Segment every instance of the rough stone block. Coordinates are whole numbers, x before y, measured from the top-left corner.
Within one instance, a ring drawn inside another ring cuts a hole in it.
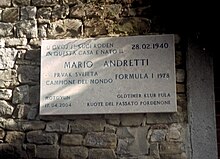
[[[105,159],[116,159],[116,157],[115,152],[111,149],[98,149],[92,148],[94,149],[90,149],[89,152],[89,159],[98,159],[96,158]]]
[[[13,104],[17,104],[21,103],[19,104],[29,103],[29,98],[30,100],[29,95],[29,86],[27,85],[24,85],[16,87],[13,91],[13,95],[12,102]]]
[[[45,129],[46,123],[43,121],[26,121],[21,123],[22,127],[22,130],[25,131],[41,130]]]
[[[72,133],[84,133],[86,132],[97,131],[95,132],[100,131],[100,132],[104,131],[104,127],[106,123],[105,120],[104,120],[98,119],[100,120],[76,120],[70,123],[70,129]]]
[[[150,156],[154,157],[152,158],[155,159],[160,159],[159,148],[159,144],[157,143],[151,143],[150,146]]]
[[[20,65],[17,70],[18,72],[18,78],[21,83],[38,83],[40,78],[40,68],[37,66],[36,66]]]
[[[122,127],[118,128],[116,133],[118,137],[118,143],[117,150],[117,154],[124,155],[139,156],[148,154],[149,148],[149,144],[147,138],[148,131],[149,127],[139,127],[135,128],[129,127]]]
[[[178,116],[176,114],[172,113],[164,113],[160,114],[156,113],[151,113],[147,114],[147,123],[150,124],[159,124],[166,123],[164,124],[178,122],[179,120]]]
[[[116,125],[120,125],[120,115],[111,115],[107,114],[109,115],[105,115],[105,119],[106,119],[108,124],[114,125],[118,126]]]
[[[155,129],[151,131],[153,132],[152,133],[150,139],[152,142],[160,142],[165,141],[166,135],[167,134],[167,130],[165,129]]]
[[[179,93],[185,93],[185,85],[183,84],[176,84],[176,92]]]
[[[29,6],[31,4],[31,0],[12,0],[13,7],[14,6]]]
[[[10,100],[12,96],[12,90],[10,89],[0,89],[0,99],[6,100]]]
[[[180,154],[185,151],[183,150],[185,149],[183,143],[175,142],[162,142],[159,147],[160,153],[161,154]]]
[[[33,104],[39,104],[40,102],[40,86],[38,85],[34,86],[31,86],[30,89],[30,103]]]
[[[19,21],[19,9],[17,8],[7,8],[3,10],[2,15],[2,21],[5,22],[9,22],[13,23],[17,21],[18,19]]]
[[[45,24],[40,24],[38,28],[38,37],[41,38],[46,38],[47,36],[47,26],[49,25]]]
[[[0,139],[2,140],[5,136],[6,133],[5,133],[4,129],[0,128]]]
[[[63,19],[66,18],[66,17],[69,13],[69,6],[67,5],[56,5],[53,9],[52,13],[52,17],[51,17],[53,21],[55,21],[59,19]]]
[[[59,146],[55,145],[37,145],[36,150],[36,158],[47,159],[57,159],[59,158],[58,154],[59,156]]]
[[[10,23],[8,23],[0,22],[0,37],[7,37],[13,35],[13,25]]]
[[[27,39],[25,38],[6,38],[5,40],[5,44],[7,47],[16,46],[26,46],[27,44]]]
[[[28,38],[36,38],[37,36],[37,24],[36,20],[23,20],[25,21],[20,21],[16,23],[16,29],[17,37],[23,38],[21,37]]]
[[[77,146],[82,145],[83,141],[83,136],[79,134],[64,134],[61,139],[61,144],[64,145],[72,145]]]
[[[14,86],[18,84],[17,78],[17,74],[16,70],[12,69],[7,69],[9,70],[0,70],[0,88],[6,88],[10,86],[12,86],[10,87]]]
[[[106,35],[108,33],[107,26],[108,24],[106,23],[102,20],[98,18],[93,18],[91,19],[87,19],[84,21],[85,29],[84,27],[85,31],[85,35],[88,36]],[[94,27],[95,26],[97,27]]]
[[[0,65],[0,69],[7,69],[12,68],[14,67],[15,59],[16,61],[17,50],[16,50],[12,48],[1,48],[0,51],[0,61],[1,61]]]
[[[50,19],[52,14],[52,8],[50,7],[42,7],[43,8],[39,8],[37,11],[37,18],[40,19]]]
[[[3,39],[0,39],[0,48],[4,48],[5,46],[5,39],[1,38]],[[1,16],[1,12],[0,14]],[[1,20],[1,19],[0,18],[0,20]]]
[[[112,149],[116,148],[117,140],[116,134],[110,133],[94,132],[90,132],[86,134],[85,139],[85,146],[88,146],[100,148],[112,148]]]
[[[32,5],[35,6],[41,7],[48,6],[54,6],[58,4],[59,4],[59,0],[32,0]]]
[[[68,130],[68,121],[54,121],[52,122],[48,122],[46,125],[46,130],[44,131],[51,132],[67,132]]]
[[[52,38],[53,39],[58,38],[62,38],[62,39],[66,37],[77,37],[81,35],[81,33],[82,21],[77,19],[67,19],[63,20],[59,20],[55,22],[52,22],[49,27],[48,32],[48,38]]]
[[[58,139],[58,134],[54,133],[46,133],[40,130],[36,131],[31,131],[26,134],[27,140],[30,143],[43,144],[47,144],[52,145],[57,143]]]
[[[185,80],[185,70],[183,69],[177,69],[176,72],[176,81],[179,82],[184,82]]]
[[[137,35],[143,34],[147,34],[150,30],[150,20],[146,18],[132,17],[134,18],[126,18],[120,19],[118,23],[115,25],[113,29],[115,33],[120,34]]]
[[[29,111],[30,107],[27,105],[22,104],[18,104],[15,109],[13,113],[13,115],[15,118],[22,119],[26,119],[27,117],[27,115]]]
[[[14,108],[13,106],[12,106],[7,102],[3,100],[0,100],[0,116],[8,116],[12,115]]]
[[[20,144],[18,143],[22,144],[24,141],[25,137],[25,133],[21,132],[13,131],[8,131],[6,136],[5,141],[8,143],[15,143]]]
[[[32,120],[36,119],[36,118],[39,113],[39,105],[37,104],[32,104],[27,116],[27,119]]]
[[[11,0],[1,0],[0,3],[0,7],[10,7],[11,5]]]
[[[84,9],[84,5],[76,5],[72,7],[69,9],[69,16],[72,18],[82,18],[86,16],[86,11]]]
[[[145,121],[145,117],[144,114],[132,114],[126,115],[128,114],[125,114],[121,115],[121,122],[122,126],[138,126],[142,125]]]
[[[21,7],[21,15],[20,19],[23,20],[34,20],[36,18],[37,8],[34,6],[27,6],[25,7]]]
[[[76,146],[72,147],[62,146],[60,152],[60,158],[63,159],[74,159],[78,158],[83,159],[87,159],[88,155],[88,148],[81,146]]]

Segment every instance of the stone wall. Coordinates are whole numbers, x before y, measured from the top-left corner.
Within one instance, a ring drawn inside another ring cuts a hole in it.
[[[166,28],[161,27],[160,16],[155,13],[150,1],[138,0],[1,0],[0,3],[0,159],[26,158],[73,159],[187,159],[187,153],[186,137],[187,129],[186,97],[185,86],[185,63],[184,54],[181,43],[182,39],[180,35],[176,34],[176,69],[177,95],[178,113],[173,113],[119,114],[110,115],[78,115],[52,116],[40,116],[39,111],[40,55],[40,51],[41,39],[54,39],[95,37],[118,36],[126,36],[150,34],[166,33]]]

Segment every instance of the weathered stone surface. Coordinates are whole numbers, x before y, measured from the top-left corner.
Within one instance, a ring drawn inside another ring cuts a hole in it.
[[[6,100],[10,100],[12,96],[12,90],[10,89],[0,89],[0,99]]]
[[[13,35],[13,25],[10,23],[8,23],[0,22],[0,37],[7,37]]]
[[[108,133],[115,133],[116,131],[116,127],[115,127],[111,125],[106,125],[105,128],[105,132]]]
[[[27,116],[27,119],[32,120],[36,119],[36,118],[39,113],[37,112],[39,112],[39,108],[38,104],[32,104],[30,107],[30,109]]]
[[[10,105],[10,104],[3,100],[0,100],[0,116],[8,116],[12,115],[14,108],[14,107]]]
[[[62,146],[60,152],[60,158],[63,159],[77,159],[75,158],[86,159],[88,156],[88,148],[81,146],[76,146],[72,147],[68,146]]]
[[[176,66],[182,65],[184,60],[183,59],[183,55],[181,51],[176,51],[175,54],[175,62]]]
[[[17,74],[16,70],[12,69],[7,69],[9,70],[0,70],[0,88],[6,88],[10,86],[14,86],[18,84],[17,78]]]
[[[69,9],[69,16],[72,18],[81,18],[85,17],[86,13],[84,9],[84,5],[76,5],[72,7]]]
[[[48,122],[46,125],[46,130],[44,131],[51,132],[67,132],[68,130],[68,121],[54,121],[52,122]]]
[[[5,136],[6,133],[5,133],[4,129],[0,128],[0,140],[2,140]]]
[[[89,159],[98,159],[96,158],[105,159],[116,159],[116,157],[115,152],[111,149],[98,149],[92,148],[94,149],[90,149],[89,152]]]
[[[162,142],[159,147],[160,153],[161,154],[180,154],[185,151],[183,150],[185,149],[183,143],[173,142]]]
[[[20,143],[20,144],[24,142],[25,137],[25,133],[21,132],[13,131],[8,131],[6,136],[5,141],[9,143]]]
[[[41,7],[43,8],[39,8],[37,11],[37,18],[42,19],[50,19],[52,14],[52,8],[50,7]]]
[[[57,143],[58,139],[58,135],[55,133],[46,133],[40,130],[36,131],[31,131],[26,134],[27,138],[27,141],[30,143],[43,144],[47,144],[52,145]]]
[[[0,61],[1,61],[0,65],[0,69],[7,69],[12,68],[14,67],[15,59],[16,61],[17,50],[10,48],[1,48],[0,51]]]
[[[146,120],[144,114],[124,114],[122,115],[121,116],[121,125],[124,126],[138,126],[142,125],[145,121]]]
[[[27,115],[30,109],[30,106],[23,104],[18,104],[15,109],[13,113],[13,115],[15,118],[22,119],[26,119],[27,117]]]
[[[109,24],[105,23],[102,19],[95,18],[91,18],[93,19],[87,19],[84,21],[85,35],[88,36],[106,35],[108,33],[107,29],[107,25]],[[97,27],[94,27],[95,26]]]
[[[105,120],[76,120],[72,122],[70,122],[70,129],[72,133],[82,133],[94,131],[104,131],[104,127],[106,123],[105,124]]]
[[[31,0],[12,0],[13,7],[14,6],[29,6],[31,4]]]
[[[22,20],[24,21],[20,21],[16,23],[16,32],[17,36],[23,38],[21,37],[28,38],[36,38],[37,36],[37,24],[36,20]]]
[[[84,0],[61,0],[61,4],[75,5],[84,3],[86,1]]]
[[[105,115],[105,119],[106,119],[108,124],[114,125],[118,126],[116,125],[120,125],[120,115],[114,115],[116,114],[112,115]]]
[[[55,22],[53,22],[51,23],[49,28],[48,31],[48,38],[53,38],[51,39],[58,38],[72,37],[76,37],[80,35],[81,35],[81,31],[82,23],[80,20],[76,19],[66,19],[64,20],[59,20]]]
[[[122,11],[122,5],[120,4],[112,4],[110,5],[105,5],[104,10],[105,10],[104,15],[104,17],[106,17],[110,19],[119,19],[119,17]]]
[[[160,142],[165,141],[166,136],[167,132],[167,130],[165,129],[153,129],[152,132],[150,139],[150,141],[155,142]]]
[[[30,89],[30,103],[33,104],[39,104],[40,102],[40,86],[38,85],[34,86],[31,86]]]
[[[145,126],[147,127],[139,127],[135,128],[131,127],[121,127],[117,129],[118,143],[117,150],[117,154],[122,155],[124,155],[139,156],[148,154],[149,148],[149,144],[147,138],[148,131],[149,127]]]
[[[40,24],[38,28],[38,37],[41,38],[46,38],[47,36],[47,29],[48,25],[46,24]]]
[[[54,6],[58,4],[59,2],[59,0],[32,0],[32,5],[35,6],[40,6],[38,7],[42,6],[40,7],[47,6]]]
[[[52,13],[52,17],[51,17],[53,21],[55,21],[59,19],[63,19],[66,18],[66,17],[69,13],[69,6],[67,5],[58,5],[54,6]]]
[[[36,18],[37,8],[34,6],[24,6],[26,7],[21,7],[21,10],[20,13],[21,11],[20,15],[21,13],[20,20],[34,20]]]
[[[25,59],[33,61],[37,61],[40,62],[40,54],[41,56],[40,52],[41,54],[40,49],[36,49],[34,50],[27,50],[25,54]]]
[[[25,131],[41,130],[45,129],[46,123],[43,121],[24,121],[26,122],[22,122],[22,130]]]
[[[152,158],[155,159],[160,159],[159,148],[159,144],[157,143],[151,143],[150,146],[150,156],[154,157]]]
[[[21,131],[21,125],[18,124],[17,120],[9,118],[10,119],[7,119],[4,123],[6,131],[7,130],[17,131]]]
[[[115,33],[120,34],[127,34],[132,35],[147,34],[150,30],[150,20],[146,18],[142,18],[135,17],[131,18],[124,18],[119,21],[118,24],[115,25],[113,30],[114,30]]]
[[[0,48],[4,48],[5,46],[5,39],[1,38],[0,39]],[[1,16],[1,12],[0,14]],[[1,20],[1,19],[0,18],[0,20]]]
[[[164,159],[188,159],[187,155],[185,154],[187,153],[184,153],[180,154],[161,154],[161,158]]]
[[[10,22],[13,23],[17,21],[18,19],[19,21],[19,12],[18,8],[7,8],[3,10],[2,15],[2,21],[6,22]]]
[[[166,135],[167,141],[182,141],[183,138],[181,134],[182,128],[183,127],[179,124],[171,124],[170,128],[168,130],[167,137]]]
[[[16,87],[13,91],[13,95],[12,102],[13,104],[17,104],[21,103],[19,104],[29,103],[30,100],[29,95],[29,86],[27,85],[24,85]]]
[[[51,159],[58,159],[59,150],[59,146],[57,145],[37,145],[36,150],[36,157],[38,158],[45,159],[43,158],[48,159],[48,158]]]
[[[11,5],[11,0],[1,0],[0,3],[0,7],[10,7]]]
[[[185,70],[183,69],[176,69],[176,81],[179,82],[184,82],[185,80]]]
[[[116,147],[117,142],[117,138],[116,134],[110,133],[94,132],[90,132],[86,134],[85,139],[85,146],[93,147],[106,148],[110,148],[115,149]]]
[[[185,85],[183,84],[176,84],[176,92],[179,93],[185,93]]]
[[[1,143],[0,146],[0,157],[4,159],[14,159],[19,158],[18,154],[15,153],[15,146],[13,144],[7,143]]]
[[[19,82],[24,83],[38,83],[40,78],[40,68],[37,66],[36,66],[20,65],[17,70],[18,72],[18,76]]]
[[[5,128],[5,124],[7,120],[4,118],[0,116],[0,126],[1,128]]]
[[[147,114],[147,123],[149,124],[164,123],[171,123],[178,122],[180,120],[177,115],[178,114],[172,113],[165,113],[161,114],[149,113],[151,114]]]
[[[16,46],[23,46],[27,45],[27,39],[25,38],[6,38],[5,40],[5,44],[7,47]]]
[[[29,157],[31,156],[32,157],[36,157],[36,145],[34,144],[24,144],[23,146],[26,152]]]
[[[83,136],[79,134],[64,134],[61,139],[61,144],[64,145],[74,145],[75,146],[82,145],[83,141]]]

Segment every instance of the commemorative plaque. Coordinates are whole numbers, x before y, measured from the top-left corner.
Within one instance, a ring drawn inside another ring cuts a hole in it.
[[[41,48],[41,70],[40,93],[40,115],[46,115],[82,114],[105,114],[128,113],[168,112],[176,112],[177,108],[176,99],[175,55],[174,35],[170,34],[152,35],[139,36],[117,37],[94,38],[78,39],[43,40]]]

